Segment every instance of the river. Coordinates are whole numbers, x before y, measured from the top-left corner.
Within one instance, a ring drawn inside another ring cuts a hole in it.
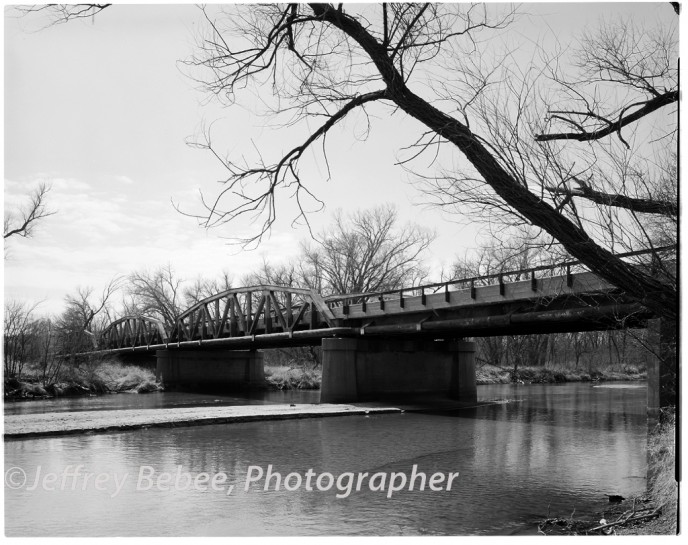
[[[549,516],[586,517],[608,506],[607,494],[630,496],[645,490],[646,460],[646,388],[644,383],[574,383],[557,385],[495,385],[478,387],[479,399],[498,403],[448,412],[356,416],[172,428],[153,428],[125,432],[5,441],[5,529],[7,536],[89,536],[404,535],[434,534],[445,535],[533,533],[537,520]],[[26,412],[151,408],[215,404],[316,402],[318,392],[274,392],[247,398],[164,393],[5,403],[5,415]],[[428,477],[423,491],[418,475],[413,490],[390,491],[390,481],[411,480],[414,468]],[[450,491],[441,485],[429,488],[432,474],[455,475]],[[248,477],[269,470],[283,477],[278,491],[274,474],[266,489],[265,478],[247,483]],[[356,478],[367,472],[359,491],[350,484],[349,472]],[[13,476],[7,485],[8,474],[20,468],[26,482]],[[377,491],[383,477],[371,478],[377,473],[385,474],[385,486]],[[328,491],[326,473],[337,481]],[[305,484],[309,469],[314,476],[310,487]]]

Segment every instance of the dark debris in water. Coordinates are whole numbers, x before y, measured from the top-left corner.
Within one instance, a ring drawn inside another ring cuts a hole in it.
[[[616,535],[616,529],[622,527],[632,527],[661,515],[661,508],[649,504],[649,500],[642,498],[634,498],[629,510],[628,505],[622,507],[623,497],[620,501],[615,502],[615,506],[603,512],[600,520],[575,519],[575,511],[567,518],[549,517],[538,523],[538,533],[544,535],[564,535],[568,536],[585,535]]]

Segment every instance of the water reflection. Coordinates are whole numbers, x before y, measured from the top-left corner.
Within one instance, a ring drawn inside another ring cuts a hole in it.
[[[509,402],[441,414],[412,413],[233,424],[7,442],[5,446],[5,467],[20,466],[31,476],[40,464],[44,472],[60,472],[68,465],[83,464],[88,471],[128,474],[131,478],[118,495],[96,490],[32,491],[6,489],[5,518],[7,535],[333,535],[506,534],[528,526],[539,516],[590,512],[604,505],[607,492],[629,496],[643,489],[646,468],[645,389],[597,389],[583,383],[551,386],[480,386],[480,399],[500,398]],[[312,469],[317,473],[400,472],[410,475],[413,464],[428,475],[437,472],[461,472],[452,491],[398,491],[391,496],[365,488],[339,499],[336,491],[264,490],[259,482],[243,490],[249,466],[269,467],[284,474]],[[140,465],[150,465],[157,473],[174,471],[226,473],[235,490],[228,496],[225,490],[135,490]]]

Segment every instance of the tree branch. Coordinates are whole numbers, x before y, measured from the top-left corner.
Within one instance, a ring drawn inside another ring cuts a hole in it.
[[[31,202],[29,206],[21,210],[21,219],[18,224],[14,219],[12,212],[5,215],[4,224],[4,239],[17,235],[24,237],[30,237],[37,221],[55,214],[57,212],[48,210],[45,205],[45,199],[46,195],[50,189],[49,185],[42,183],[34,191],[31,195]]]
[[[574,190],[557,188],[547,188],[551,193],[559,195],[565,195],[567,200],[573,197],[581,197],[596,203],[608,206],[622,208],[636,212],[651,214],[657,214],[667,216],[678,216],[678,208],[677,203],[669,201],[658,200],[647,198],[638,198],[616,193],[608,193],[592,189],[587,183],[574,177],[580,188]]]
[[[591,131],[586,131],[581,127],[580,132],[541,134],[535,136],[536,141],[570,140],[585,141],[599,140],[642,118],[663,107],[678,101],[678,91],[670,91],[653,98],[645,102],[643,107],[628,115],[620,117],[618,121],[614,121],[605,120],[606,126],[597,130]],[[585,114],[570,112],[570,115],[584,115],[600,119],[600,116],[591,113]],[[572,120],[565,119],[567,122],[580,127],[580,125]]]
[[[203,220],[206,228],[217,226],[247,213],[263,213],[267,210],[268,216],[258,234],[242,241],[245,245],[259,241],[270,229],[275,219],[275,193],[278,186],[283,185],[287,187],[296,186],[295,195],[301,214],[299,217],[305,218],[299,192],[304,191],[313,198],[313,195],[302,185],[297,166],[300,159],[309,146],[322,137],[337,123],[353,110],[367,103],[386,98],[386,90],[379,90],[360,95],[353,98],[337,111],[329,116],[326,122],[317,129],[301,144],[288,151],[276,164],[251,168],[240,167],[221,158],[213,149],[209,141],[205,144],[196,144],[197,146],[210,149],[230,173],[226,186],[211,204],[203,202],[208,214],[203,216],[185,213],[175,206],[181,213]],[[267,183],[267,187],[258,195],[247,195],[244,190],[245,183],[250,177]],[[238,197],[239,203],[229,210],[222,211],[218,209],[221,201],[228,193]]]

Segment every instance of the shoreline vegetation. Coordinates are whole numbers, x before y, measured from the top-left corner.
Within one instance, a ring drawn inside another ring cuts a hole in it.
[[[119,393],[145,393],[163,391],[165,385],[157,381],[153,370],[106,360],[94,365],[71,369],[54,382],[43,384],[36,370],[27,366],[21,376],[4,379],[4,400],[36,399],[57,397],[97,395]],[[625,365],[587,371],[581,369],[553,368],[545,366],[531,366],[517,368],[483,364],[476,369],[476,380],[478,385],[499,384],[548,384],[573,382],[624,381],[638,381],[647,379],[646,370],[642,366]],[[290,365],[265,365],[265,390],[317,390],[321,388],[322,367],[311,365],[300,365],[295,363]]]
[[[40,369],[27,365],[21,375],[17,377],[5,377],[3,382],[4,400],[40,399],[57,397],[90,396],[117,393],[130,393],[137,394],[155,392],[164,390],[163,385],[156,381],[155,374],[152,370],[136,366],[122,364],[116,361],[109,360],[94,364],[70,368],[53,381],[45,382],[41,380]]]
[[[616,368],[596,369],[587,371],[582,369],[558,368],[552,368],[545,366],[533,366],[521,367],[515,370],[511,367],[497,366],[486,364],[476,368],[476,381],[478,385],[516,383],[520,384],[549,383],[584,382],[611,381],[634,381],[647,380],[646,368],[633,365],[623,365]]]

